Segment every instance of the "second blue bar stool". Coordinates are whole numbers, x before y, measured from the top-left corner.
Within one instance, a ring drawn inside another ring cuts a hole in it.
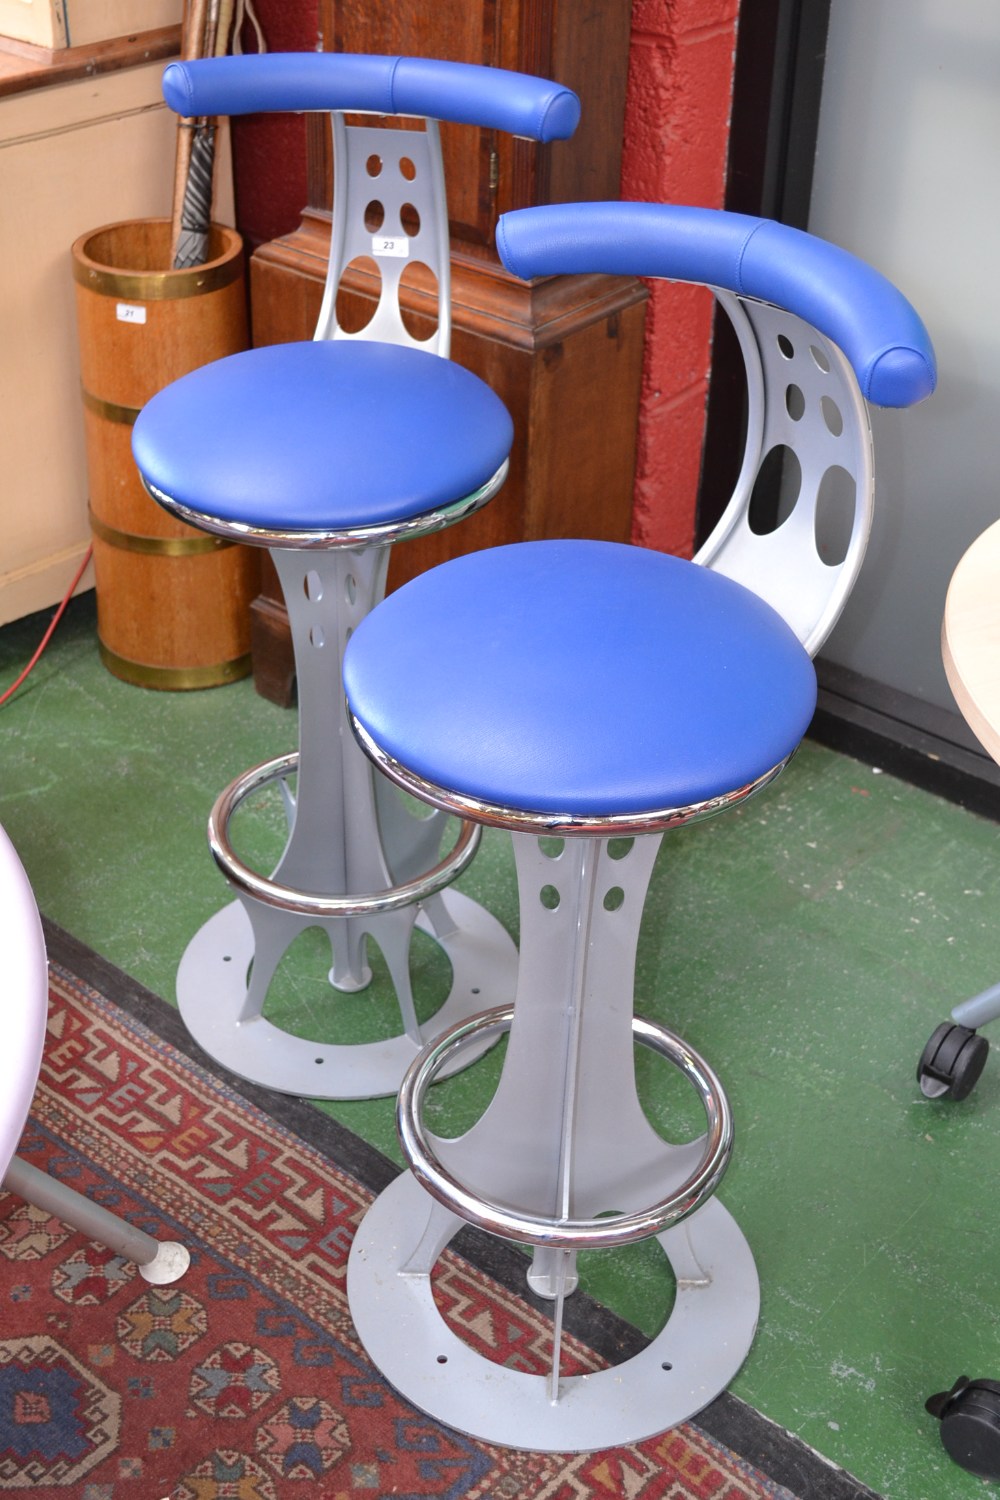
[[[269,549],[281,581],[293,636],[299,699],[299,749],[238,776],[217,799],[208,825],[211,851],[237,897],[194,935],[177,974],[179,1010],[204,1050],[239,1075],[288,1093],[330,1099],[395,1094],[404,1070],[431,1033],[514,993],[515,947],[500,922],[467,897],[445,888],[468,866],[480,831],[466,822],[451,852],[442,858],[443,815],[417,817],[359,751],[344,715],[339,663],[348,637],[383,593],[391,543],[451,525],[493,499],[506,475],[513,426],[504,405],[481,380],[449,360],[449,234],[437,120],[496,128],[545,142],[571,136],[580,115],[577,97],[557,84],[485,67],[415,58],[321,54],[274,54],[169,65],[164,74],[164,97],[182,117],[278,110],[331,112],[334,148],[334,198],[330,262],[315,340],[255,349],[198,369],[151,399],[134,425],[134,453],[147,490],[172,513],[217,536]],[[399,1030],[383,1040],[335,1044],[293,1034],[264,1015],[278,965],[295,938],[312,926],[326,931],[332,953],[331,986],[346,993],[369,984],[368,939],[381,949],[399,1003]],[[262,875],[237,856],[228,826],[237,807],[257,789],[278,781],[286,795],[290,833],[274,873]],[[451,991],[424,1028],[418,1020],[411,984],[410,947],[415,923],[438,942],[451,966]],[[360,257],[379,272],[381,294],[368,326],[352,336],[338,322],[337,299],[345,269]],[[400,303],[402,275],[417,262],[435,291],[423,299],[437,326],[429,340],[413,336]],[[407,116],[394,129],[353,116]]]
[[[505,265],[524,278],[585,270],[661,277],[709,285],[733,321],[745,360],[749,404],[744,461],[729,507],[696,563],[639,548],[582,540],[528,542],[451,560],[411,581],[376,608],[347,645],[343,674],[355,731],[370,756],[396,782],[432,805],[513,832],[520,901],[520,962],[515,1001],[450,1028],[415,1061],[401,1087],[396,1120],[409,1169],[382,1192],[359,1226],[348,1265],[348,1301],[363,1344],[382,1373],[424,1412],[487,1441],[540,1450],[579,1451],[636,1442],[692,1416],[724,1389],[742,1364],[755,1334],[760,1292],[752,1250],[734,1218],[715,1195],[733,1146],[733,1118],[723,1085],[704,1058],[663,1024],[633,1014],[633,979],[647,885],[663,833],[739,805],[776,778],[809,726],[817,689],[810,657],[832,627],[861,565],[871,515],[872,464],[867,402],[906,407],[932,392],[934,352],[916,312],[881,275],[838,248],[777,223],[693,207],[587,202],[524,210],[502,217],[497,240]],[[548,1375],[495,1365],[448,1323],[434,1294],[434,1264],[466,1223],[531,1249],[526,1284],[553,1306]],[[655,1238],[674,1272],[677,1293],[665,1325],[637,1356],[587,1375],[562,1374],[564,1302],[578,1284],[577,1253]],[[431,1083],[467,1049],[509,1031],[500,1081],[477,1121],[455,1138],[433,1133],[423,1113]],[[649,1122],[638,1093],[633,1042],[657,1052],[691,1084],[704,1111],[705,1134],[691,1140],[679,1119],[666,1140]],[[418,664],[431,656],[443,661],[431,684],[418,682]]]

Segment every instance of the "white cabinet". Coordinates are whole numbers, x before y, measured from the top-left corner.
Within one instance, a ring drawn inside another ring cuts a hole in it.
[[[181,0],[0,0],[0,35],[50,49],[77,47],[180,23],[182,8]]]
[[[111,221],[170,215],[176,125],[159,92],[164,61],[147,62],[47,86],[5,93],[0,62],[0,624],[45,607],[61,599],[88,545],[87,480],[70,247],[77,236]],[[233,223],[229,175],[221,170],[217,217]]]

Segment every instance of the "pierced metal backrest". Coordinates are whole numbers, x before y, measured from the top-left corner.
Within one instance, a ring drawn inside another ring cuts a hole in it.
[[[314,337],[318,339],[362,338],[422,348],[446,357],[450,349],[451,315],[449,233],[445,183],[438,124],[426,117],[421,130],[347,123],[342,113],[331,114],[334,162],[334,189],[330,255],[323,301]],[[358,332],[346,332],[337,319],[337,296],[345,271],[354,260],[373,262],[380,278],[379,299],[371,319]],[[436,287],[437,323],[429,338],[418,339],[407,329],[402,316],[401,295],[404,273],[418,265],[428,268]]]
[[[862,565],[872,524],[874,485],[871,434],[867,408],[851,365],[837,345],[810,324],[785,309],[713,289],[734,327],[743,354],[747,385],[747,434],[741,470],[725,511],[694,560],[740,582],[766,599],[790,624],[811,655],[818,651],[843,609]]]
[[[358,338],[419,347],[447,356],[450,342],[450,275],[448,222],[438,124],[442,120],[493,129],[546,143],[571,137],[580,117],[577,95],[557,83],[508,70],[437,59],[338,53],[276,53],[171,63],[164,72],[163,91],[167,103],[184,118],[276,111],[329,112],[333,125],[334,195],[330,262],[315,339]],[[362,257],[375,262],[381,282],[378,304],[369,323],[355,334],[343,329],[337,317],[336,297],[349,264]],[[429,338],[418,339],[406,328],[400,306],[400,288],[407,269],[424,265],[437,285],[437,328]],[[423,121],[423,130],[347,123],[347,114]]]
[[[898,290],[863,261],[813,235],[770,221],[714,210],[672,205],[621,203],[561,204],[511,212],[500,219],[496,241],[506,268],[523,277],[588,272],[638,275],[705,285],[713,291],[732,322],[745,362],[748,399],[747,435],[741,470],[726,510],[695,561],[737,580],[763,597],[787,620],[811,654],[819,650],[843,608],[862,563],[872,520],[873,464],[867,404],[907,407],[932,393],[936,377],[933,348],[918,315]]]

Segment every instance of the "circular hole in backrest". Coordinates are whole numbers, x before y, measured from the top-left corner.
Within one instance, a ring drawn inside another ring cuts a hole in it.
[[[815,517],[815,541],[820,560],[830,566],[839,566],[846,558],[853,530],[857,501],[857,485],[852,475],[840,465],[834,465],[825,470],[817,494]]]
[[[830,367],[830,362],[825,352],[817,346],[811,344],[810,349],[810,354],[817,368],[824,373],[829,373]]]
[[[418,260],[410,260],[404,268],[399,280],[400,315],[405,329],[411,337],[421,342],[426,342],[434,337],[438,329],[438,300],[439,290],[437,277],[428,265]]]
[[[766,454],[759,468],[752,491],[748,511],[748,521],[751,531],[756,535],[768,535],[777,530],[792,513],[801,491],[802,475],[801,465],[795,450],[779,443]]]
[[[549,859],[558,859],[563,853],[565,846],[565,839],[551,835],[540,835],[538,839],[538,846],[542,854]]]
[[[797,422],[801,419],[805,411],[805,397],[800,387],[790,383],[786,389],[785,398],[786,409],[790,418]]]
[[[346,266],[337,289],[336,304],[337,323],[345,333],[360,333],[371,321],[374,316],[381,292],[381,273],[376,261],[369,256],[357,256]]]
[[[609,857],[614,860],[624,859],[631,851],[635,842],[634,837],[621,836],[609,839],[607,849]]]
[[[411,182],[415,180],[417,174],[415,165],[411,158],[404,156],[399,159],[399,170],[401,174],[406,181]]]
[[[623,888],[619,886],[613,886],[606,893],[603,900],[603,905],[605,910],[611,912],[619,910],[624,903],[625,895]]]
[[[367,159],[365,164],[368,175],[373,178],[378,177],[382,171],[383,163],[381,158],[377,153],[372,153]]]
[[[385,220],[385,211],[383,203],[377,199],[373,199],[367,205],[364,212],[364,222],[366,230],[371,233],[377,233],[382,227]]]
[[[406,202],[400,207],[400,222],[403,233],[411,239],[420,234],[421,221],[419,212],[412,203]]]
[[[792,342],[786,334],[777,334],[777,346],[781,354],[787,359],[791,360],[794,356],[795,350]]]
[[[315,648],[319,649],[323,647],[325,643],[325,638],[323,630],[319,624],[312,626],[309,633],[310,644]]]
[[[349,605],[355,604],[357,588],[355,577],[351,574],[347,574],[345,581],[345,597]]]
[[[314,569],[310,569],[306,574],[304,582],[304,590],[306,598],[311,602],[318,602],[322,600],[323,594],[322,580],[319,573]]]
[[[560,903],[560,894],[557,888],[550,884],[546,884],[541,887],[539,894],[540,904],[548,910],[556,910]]]
[[[844,422],[843,415],[838,405],[831,397],[824,395],[821,400],[821,408],[824,421],[830,433],[835,437],[839,437],[844,429]]]

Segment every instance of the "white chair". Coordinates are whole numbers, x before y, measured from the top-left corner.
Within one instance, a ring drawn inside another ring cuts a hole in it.
[[[997,600],[1000,583],[1000,522],[995,522],[972,543],[958,563],[949,584],[942,623],[942,656],[949,685],[965,720],[994,760],[1000,763],[1000,671],[998,667],[998,644],[1000,640],[1000,607]],[[965,1099],[977,1083],[989,1054],[989,1041],[977,1029],[1000,1017],[1000,984],[995,984],[952,1007],[949,1020],[937,1026],[926,1044],[918,1064],[917,1079],[924,1097],[957,1101]]]
[[[67,1225],[137,1264],[140,1273],[147,1282],[159,1285],[176,1281],[188,1267],[190,1256],[183,1244],[159,1241],[35,1167],[15,1154],[33,1099],[41,1065],[48,1008],[48,967],[42,926],[28,878],[8,835],[0,828],[0,952],[4,969],[4,1014],[0,1039],[0,1163],[3,1189],[62,1220]]]

